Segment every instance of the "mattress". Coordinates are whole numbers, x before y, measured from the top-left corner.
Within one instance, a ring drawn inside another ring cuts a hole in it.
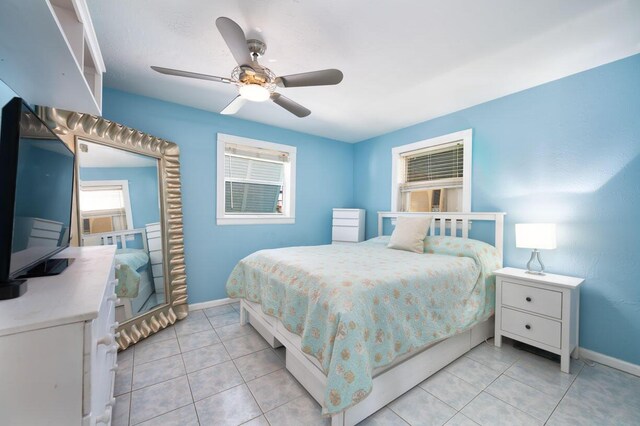
[[[302,351],[315,358],[326,376],[325,413],[337,413],[359,402],[370,393],[374,371],[389,365],[398,359],[430,344],[461,332],[493,315],[495,286],[492,271],[500,267],[501,259],[496,249],[485,243],[469,239],[437,236],[425,239],[425,253],[416,253],[387,249],[387,237],[380,237],[360,244],[286,248],[259,251],[242,260],[234,269],[227,283],[229,297],[239,297],[260,304],[262,312],[278,318],[287,330],[299,336]]]

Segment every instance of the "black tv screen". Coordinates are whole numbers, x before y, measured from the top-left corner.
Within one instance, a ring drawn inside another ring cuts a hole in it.
[[[2,134],[0,142],[3,146],[3,154],[14,152],[2,159],[3,166],[10,162],[10,168],[15,170],[11,248],[8,278],[18,277],[32,267],[45,260],[69,245],[70,240],[74,169],[74,155],[64,142],[19,99],[15,98],[2,110]],[[3,185],[11,186],[11,175]]]

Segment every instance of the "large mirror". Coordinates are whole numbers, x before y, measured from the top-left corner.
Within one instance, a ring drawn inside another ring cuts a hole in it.
[[[111,244],[118,247],[115,258],[117,279],[116,294],[119,298],[115,310],[116,321],[121,323],[147,312],[166,302],[162,245],[162,228],[160,222],[160,192],[158,159],[78,138],[76,144],[78,211],[81,245],[88,246]]]
[[[117,284],[116,320],[119,324],[118,345],[123,349],[183,318],[188,315],[182,220],[182,212],[178,145],[96,116],[42,107],[39,113],[76,153],[76,180],[72,243],[82,246],[117,245],[115,261]]]

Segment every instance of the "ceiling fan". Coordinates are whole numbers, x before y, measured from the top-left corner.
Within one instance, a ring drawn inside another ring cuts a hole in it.
[[[238,64],[233,70],[230,78],[221,77],[155,66],[150,66],[154,71],[164,74],[192,78],[236,85],[240,94],[220,112],[223,114],[235,114],[247,101],[262,102],[270,99],[275,103],[298,117],[306,117],[312,112],[308,109],[275,91],[277,86],[286,88],[293,87],[332,85],[339,84],[343,78],[342,72],[336,69],[329,69],[278,77],[269,69],[259,64],[258,59],[265,53],[267,45],[262,41],[255,39],[247,40],[241,27],[234,21],[226,17],[219,17],[216,21],[216,25],[232,54]]]

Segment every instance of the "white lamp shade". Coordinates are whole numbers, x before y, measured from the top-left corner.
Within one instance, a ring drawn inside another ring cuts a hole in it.
[[[556,249],[556,225],[551,223],[528,223],[526,224],[516,224],[516,247],[520,248],[543,249]]]

